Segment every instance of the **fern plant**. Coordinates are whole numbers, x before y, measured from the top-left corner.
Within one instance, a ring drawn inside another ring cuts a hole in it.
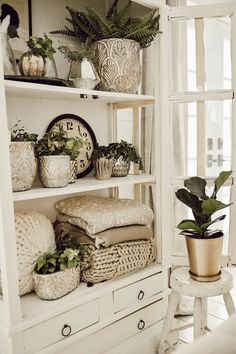
[[[52,31],[53,34],[59,34],[72,36],[78,38],[83,43],[90,41],[92,42],[109,38],[123,38],[135,40],[139,43],[141,48],[145,48],[149,46],[159,32],[159,15],[154,10],[142,18],[138,17],[131,17],[128,15],[130,2],[120,10],[118,10],[118,6],[119,0],[115,0],[108,10],[105,16],[101,16],[92,7],[86,7],[86,12],[76,10],[66,5],[66,7],[71,17],[66,19],[72,27],[72,29],[67,26],[66,25],[64,30],[60,30]]]

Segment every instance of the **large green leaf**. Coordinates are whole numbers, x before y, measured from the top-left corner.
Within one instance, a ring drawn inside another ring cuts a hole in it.
[[[217,193],[223,184],[225,183],[232,173],[232,171],[222,171],[216,179],[215,178],[214,185],[215,185],[214,190],[212,194],[211,199],[216,199],[216,197]]]
[[[204,200],[208,199],[208,197],[205,192],[206,182],[206,180],[196,176],[197,177],[192,177],[185,180],[184,182],[184,186],[193,194]]]
[[[225,219],[226,215],[223,215],[219,217],[213,220],[212,220],[207,223],[201,225],[201,228],[205,230],[211,225],[219,221],[221,221]]]
[[[191,220],[185,219],[187,220],[182,220],[177,226],[178,229],[183,230],[193,230],[199,233],[203,232],[202,231],[198,224],[193,220]]]
[[[209,199],[204,201],[203,200],[202,207],[202,213],[208,216],[210,216],[217,211],[227,207],[231,205],[233,203],[225,204],[215,199]]]
[[[181,188],[175,193],[177,198],[186,205],[192,209],[192,210],[198,214],[199,212],[200,214],[202,210],[201,203],[202,205],[202,201],[200,201],[198,197],[191,193],[187,190],[183,188]]]

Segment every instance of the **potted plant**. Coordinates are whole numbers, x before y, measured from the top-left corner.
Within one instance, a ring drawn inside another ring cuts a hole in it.
[[[119,0],[114,0],[112,5],[108,10],[105,16],[101,16],[92,7],[87,7],[85,12],[77,11],[67,6],[71,18],[66,20],[73,26],[73,30],[65,26],[65,30],[59,30],[51,32],[52,33],[67,35],[75,37],[82,43],[89,40],[93,44],[95,56],[97,59],[97,70],[101,81],[99,85],[101,90],[110,91],[132,93],[137,93],[141,77],[140,54],[140,49],[148,47],[159,32],[159,16],[156,11],[152,11],[142,18],[129,16],[129,2],[125,7],[118,11],[118,4]]]
[[[39,159],[39,176],[42,183],[44,187],[62,187],[67,186],[71,178],[71,159],[75,159],[78,155],[82,142],[80,138],[75,138],[73,137],[69,138],[67,132],[61,127],[56,127],[56,128],[44,134],[44,136],[37,142],[35,151]]]
[[[100,82],[100,80],[94,65],[96,61],[93,53],[90,47],[85,43],[82,47],[82,51],[72,51],[68,46],[64,45],[59,46],[59,50],[64,56],[70,64],[70,69],[68,77],[68,80],[70,80],[74,83],[75,87],[86,89],[94,89],[96,85]]]
[[[29,133],[25,130],[24,126],[20,126],[20,121],[14,125],[11,130],[10,156],[11,170],[11,174],[13,191],[22,191],[30,189],[32,187],[36,174],[37,166],[35,154],[34,150],[38,135],[34,133]]]
[[[34,289],[37,295],[42,299],[46,300],[50,300],[57,299],[69,293],[73,290],[79,285],[80,279],[80,261],[81,257],[80,253],[80,249],[65,248],[64,250],[44,254],[39,257],[36,263],[35,270],[33,274]]]
[[[27,41],[27,45],[29,49],[29,51],[23,54],[20,58],[19,64],[19,68],[21,75],[25,76],[44,77],[45,75],[51,77],[57,77],[57,72],[53,56],[56,51],[53,47],[53,43],[51,39],[44,33],[44,38],[38,37],[32,37]]]
[[[95,172],[95,177],[100,180],[106,180],[111,178],[112,170],[115,163],[114,152],[108,147],[110,146],[99,145],[93,151],[92,155],[91,156],[91,160],[92,160]]]
[[[181,188],[177,190],[176,195],[177,198],[191,209],[194,219],[189,219],[183,220],[178,224],[177,228],[181,230],[180,234],[185,236],[190,266],[190,274],[193,279],[200,281],[214,281],[219,279],[220,275],[220,261],[223,239],[223,234],[222,230],[215,229],[215,230],[210,229],[210,226],[225,219],[226,215],[224,214],[213,219],[212,220],[212,215],[220,210],[229,206],[233,203],[225,204],[216,198],[219,190],[232,174],[232,171],[222,171],[214,182],[214,188],[212,193],[209,197],[206,193],[206,180],[199,177],[192,177],[185,180],[184,183],[185,188]]]
[[[69,182],[69,183],[73,183],[77,181],[77,159],[79,155],[80,151],[80,150],[84,145],[84,143],[82,139],[78,137],[70,137],[65,146],[65,153],[70,156],[71,172],[71,176]]]
[[[130,165],[131,162],[137,163],[139,167],[139,170],[142,170],[143,168],[142,158],[140,156],[136,151],[135,147],[131,144],[123,140],[119,141],[121,142],[117,142],[109,144],[109,148],[110,150],[114,155],[114,157],[116,161],[113,167],[112,172],[112,176],[119,176],[117,177],[125,176],[129,173]]]

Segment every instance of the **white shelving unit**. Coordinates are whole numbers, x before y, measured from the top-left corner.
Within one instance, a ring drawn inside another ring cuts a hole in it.
[[[138,128],[137,120],[141,108],[151,105],[155,106],[156,126],[156,154],[161,150],[162,140],[158,140],[161,125],[158,113],[166,114],[158,98],[158,89],[155,95],[126,94],[86,90],[22,82],[3,80],[2,62],[0,57],[0,151],[4,152],[0,168],[0,254],[2,277],[3,297],[0,298],[0,354],[53,354],[83,354],[87,353],[100,354],[119,347],[123,341],[132,342],[127,348],[127,354],[132,347],[132,353],[139,354],[140,340],[144,345],[147,338],[155,342],[146,354],[154,354],[157,346],[158,336],[167,305],[168,274],[166,265],[161,265],[161,261],[165,259],[168,241],[161,241],[161,233],[157,235],[158,251],[158,262],[143,270],[117,279],[95,285],[90,289],[82,282],[76,290],[59,300],[48,302],[41,300],[33,293],[20,297],[18,295],[17,252],[15,243],[14,214],[19,205],[36,210],[38,203],[50,204],[54,198],[85,192],[116,189],[122,186],[133,188],[137,185],[155,185],[154,199],[159,197],[155,220],[159,218],[159,224],[156,229],[160,232],[163,220],[160,212],[162,184],[160,168],[157,162],[156,175],[136,174],[120,178],[113,178],[107,181],[99,181],[92,177],[85,177],[64,188],[43,188],[37,184],[29,191],[12,193],[11,184],[8,127],[19,113],[25,123],[42,133],[42,126],[47,124],[52,112],[57,115],[61,108],[72,113],[94,109],[97,118],[90,118],[94,129],[98,128],[98,135],[103,138],[103,130],[106,139],[110,140],[115,136],[116,114],[118,109],[132,109],[134,120],[134,138],[137,142]],[[145,6],[145,11],[149,8],[159,8],[162,15],[161,21],[163,29],[167,26],[167,8],[162,0],[133,0],[140,6]],[[65,324],[70,325],[72,330],[68,337],[63,337],[62,329]],[[160,72],[159,79],[163,84],[165,97],[167,84],[162,79],[164,72]],[[164,49],[163,40],[160,36],[160,49]],[[140,300],[138,296],[140,291],[144,292],[144,297]],[[164,67],[164,56],[160,56],[160,61]],[[134,338],[139,343],[134,346]],[[155,61],[159,68],[159,60]]]

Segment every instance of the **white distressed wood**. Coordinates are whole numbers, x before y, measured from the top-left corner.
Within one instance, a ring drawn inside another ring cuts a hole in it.
[[[202,335],[201,328],[201,323],[202,321],[201,316],[202,312],[201,303],[201,298],[197,297],[195,297],[194,304],[194,338],[196,338]]]
[[[157,9],[161,6],[165,5],[165,0],[131,0],[134,2],[141,5],[152,8],[153,9]]]
[[[225,294],[223,294],[223,297],[227,311],[227,312],[229,316],[235,312],[235,308],[233,300],[231,295],[229,292]]]
[[[168,336],[170,332],[174,317],[176,311],[180,296],[177,292],[173,291],[172,290],[169,300],[168,309],[166,315],[163,326],[161,334],[160,341],[158,349],[158,354],[164,354],[165,349],[168,342]]]
[[[233,99],[234,95],[234,94],[233,90],[216,90],[214,91],[194,92],[174,93],[173,92],[170,96],[170,101],[174,103],[175,102],[188,102],[209,101],[214,100],[212,101],[224,100]]]
[[[207,321],[208,317],[208,306],[207,299],[208,298],[204,297],[202,298],[201,299],[201,331],[202,335],[206,334],[206,333],[208,329],[208,325]]]
[[[43,98],[55,100],[60,100],[60,96],[67,100],[79,100],[95,104],[99,102],[108,103],[128,102],[132,102],[132,106],[136,102],[141,101],[141,105],[143,105],[144,101],[148,104],[154,103],[155,97],[150,95],[128,94],[124,93],[108,92],[80,89],[76,88],[62,87],[22,82],[13,81],[5,80],[5,84],[6,94],[12,97],[23,97],[43,99]],[[81,98],[80,95],[87,95],[87,98]],[[98,96],[98,99],[93,99],[92,96]]]
[[[34,186],[32,189],[18,193],[16,191],[13,196],[14,201],[20,201],[58,196],[67,195],[84,192],[91,191],[101,190],[101,189],[117,187],[123,185],[146,184],[151,184],[155,183],[155,177],[150,175],[129,175],[126,177],[113,177],[109,180],[98,180],[94,177],[85,177],[72,184],[70,184],[66,187],[62,188],[44,188],[40,186]]]
[[[170,10],[170,16],[171,20],[188,19],[201,18],[210,17],[214,17],[231,16],[235,9],[235,2],[230,1],[232,2],[222,4],[202,5],[197,6],[177,7],[172,7]]]

